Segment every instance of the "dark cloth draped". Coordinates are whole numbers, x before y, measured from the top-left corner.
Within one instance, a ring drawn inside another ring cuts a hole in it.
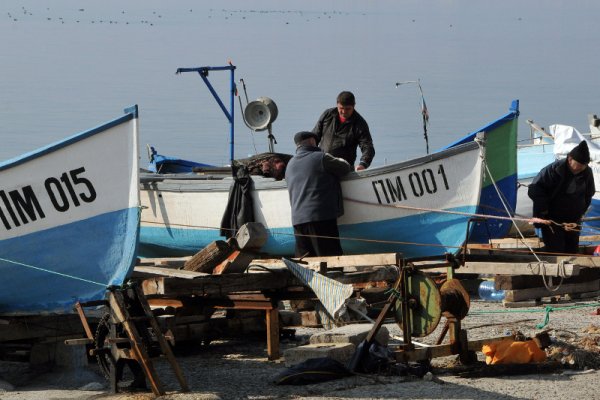
[[[253,182],[248,170],[245,166],[234,161],[232,167],[232,174],[234,181],[230,189],[228,203],[221,222],[221,226],[220,235],[228,238],[233,237],[241,226],[248,222],[255,222],[255,218],[253,208],[253,202],[251,194],[253,186]]]

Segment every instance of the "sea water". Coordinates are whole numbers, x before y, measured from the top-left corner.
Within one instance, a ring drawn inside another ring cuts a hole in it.
[[[350,0],[178,1],[140,0],[66,1],[3,0],[0,4],[0,139],[0,160],[5,160],[119,116],[123,108],[137,103],[140,108],[140,150],[145,163],[145,144],[154,145],[160,153],[217,165],[229,162],[229,126],[227,118],[197,74],[174,75],[177,68],[236,64],[235,80],[245,79],[249,101],[266,95],[278,105],[278,118],[273,124],[276,151],[291,153],[294,149],[292,138],[296,131],[311,129],[324,108],[335,106],[335,96],[344,89],[355,92],[357,109],[369,123],[377,152],[373,165],[387,164],[426,154],[419,87],[413,82],[396,87],[395,83],[420,80],[430,117],[427,132],[430,151],[436,150],[506,113],[512,99],[521,100],[520,137],[529,135],[525,120],[530,118],[544,126],[554,123],[568,124],[587,132],[587,113],[600,113],[598,68],[599,62],[597,23],[600,1],[507,1]],[[238,99],[247,102],[240,84],[235,102],[235,157],[242,157],[267,150],[266,132],[252,133],[241,121]],[[208,77],[228,110],[229,74],[215,71]]]

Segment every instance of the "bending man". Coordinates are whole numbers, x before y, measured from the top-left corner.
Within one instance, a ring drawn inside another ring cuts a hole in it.
[[[579,245],[579,226],[574,230],[568,230],[561,226],[550,224],[550,220],[560,224],[567,223],[574,223],[580,225],[584,214],[590,205],[595,189],[593,174],[588,165],[590,161],[590,155],[586,140],[582,142],[570,151],[566,159],[556,161],[543,168],[535,178],[529,187],[528,194],[533,201],[533,216],[549,221],[547,225],[541,225],[542,237],[545,247],[545,251],[552,252],[577,254]]]
[[[343,254],[339,238],[337,218],[343,215],[343,206],[339,178],[353,170],[352,165],[340,158],[336,158],[317,147],[317,135],[312,132],[299,132],[293,137],[297,147],[295,156],[288,162],[285,175],[291,204],[292,223],[296,237],[295,253],[296,257],[309,256],[331,256]]]

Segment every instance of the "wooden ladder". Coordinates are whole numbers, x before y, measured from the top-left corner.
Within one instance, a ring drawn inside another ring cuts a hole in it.
[[[83,311],[83,307],[104,304],[109,306],[111,324],[110,333],[107,339],[108,347],[92,349],[91,355],[106,354],[110,362],[110,380],[112,393],[116,393],[123,365],[119,360],[133,360],[140,366],[135,369],[141,368],[154,394],[158,396],[166,394],[164,388],[159,379],[154,365],[144,342],[139,326],[151,329],[153,338],[158,342],[162,353],[167,359],[175,374],[183,392],[189,391],[189,387],[168,343],[162,332],[145,296],[137,284],[133,284],[125,288],[110,288],[107,294],[107,300],[101,302],[77,303],[75,308],[79,315],[88,339],[81,339],[71,340],[68,344],[94,343],[95,339],[86,317]],[[122,330],[126,337],[118,337],[116,326],[121,324]]]

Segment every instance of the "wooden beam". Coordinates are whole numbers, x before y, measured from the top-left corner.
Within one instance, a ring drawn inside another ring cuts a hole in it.
[[[194,279],[206,276],[212,275],[208,273],[184,270],[155,266],[136,266],[133,271],[140,274],[153,275],[157,275],[162,276],[179,278],[186,279]]]
[[[184,257],[150,258],[142,258],[137,260],[136,266],[161,266],[175,268],[179,268],[183,266],[192,256],[188,256]]]
[[[517,262],[471,262],[467,261],[464,265],[454,271],[459,274],[484,274],[507,275],[542,275],[542,267],[536,262],[527,263]],[[581,269],[580,265],[566,264],[562,266],[556,263],[544,263],[545,275],[550,276],[558,276],[563,273],[565,277],[578,276]],[[427,272],[432,272],[443,273],[447,271],[447,268],[437,268],[427,270]]]
[[[157,277],[144,280],[143,285],[144,295],[150,295],[157,294],[171,296],[186,296],[197,295],[201,296],[210,295],[224,295],[235,292],[282,289],[288,286],[295,286],[299,284],[297,280],[287,271],[277,271],[275,272],[266,272],[239,274],[229,274],[201,276],[195,279],[181,279],[169,277]]]
[[[579,266],[584,267],[600,267],[600,257],[594,256],[585,256],[556,256],[557,263],[568,263]]]
[[[83,327],[85,332],[88,339],[94,340],[94,335],[92,332],[90,327],[86,316],[80,302],[78,300],[75,305],[75,308],[81,321]]]
[[[563,284],[555,291],[550,291],[544,287],[510,290],[505,290],[505,300],[508,302],[512,302],[535,299],[545,297],[566,294],[588,292],[600,290],[600,280],[592,280],[594,281],[569,284]]]
[[[276,307],[266,311],[266,318],[267,340],[267,345],[268,359],[272,361],[279,359],[280,355],[279,342],[279,311],[277,307]]]
[[[321,262],[326,262],[328,269],[335,268],[343,268],[343,272],[357,272],[377,266],[397,265],[397,253],[383,253],[379,254],[352,255],[344,256],[316,257],[307,257],[301,260],[308,264],[300,264],[304,267],[318,271]],[[254,259],[251,264],[267,266],[285,266],[281,259]]]

